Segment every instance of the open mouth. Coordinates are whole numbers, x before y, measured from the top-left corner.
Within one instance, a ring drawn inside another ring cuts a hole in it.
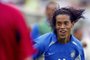
[[[65,35],[66,33],[66,31],[59,31],[61,35]]]

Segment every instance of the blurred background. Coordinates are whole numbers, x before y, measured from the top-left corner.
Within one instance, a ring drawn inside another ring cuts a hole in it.
[[[0,0],[2,3],[6,3],[10,4],[20,10],[23,14],[25,18],[26,24],[27,22],[28,27],[31,27],[32,29],[32,27],[35,23],[39,23],[41,21],[45,19],[45,10],[46,6],[48,3],[48,2],[52,1],[58,3],[61,9],[61,7],[66,7],[70,6],[75,8],[78,9],[85,9],[85,13],[84,11],[83,15],[85,18],[86,19],[82,21],[82,20],[75,24],[75,25],[72,30],[72,34],[76,33],[78,34],[75,35],[77,36],[81,33],[79,32],[78,33],[76,31],[83,31],[82,32],[82,37],[78,37],[83,40],[81,41],[83,44],[85,48],[84,48],[86,52],[85,51],[86,57],[87,59],[85,60],[90,60],[90,50],[89,52],[90,48],[90,0]],[[81,27],[83,28],[80,28]]]
[[[23,12],[24,16],[26,17],[26,21],[28,22],[28,24],[32,26],[33,23],[38,22],[41,20],[45,18],[45,12],[44,11],[45,11],[45,8],[48,2],[53,1],[57,2],[60,5],[60,9],[61,7],[72,6],[76,8],[87,8],[88,12],[85,12],[89,14],[85,14],[86,17],[88,15],[88,17],[90,12],[89,11],[88,9],[89,9],[90,0],[0,0],[2,3],[10,3],[10,4],[13,4],[16,5],[16,7],[21,10],[21,12]],[[89,18],[89,17],[88,18]]]
[[[44,11],[45,11],[45,7],[47,5],[48,2],[53,1],[57,2],[60,5],[60,9],[61,7],[65,7],[65,6],[72,6],[76,8],[87,8],[87,10],[88,12],[86,12],[85,16],[89,16],[90,11],[88,10],[89,9],[90,0],[0,0],[2,3],[10,3],[16,5],[17,8],[20,9],[23,12],[24,16],[25,16],[26,20],[29,25],[29,26],[32,26],[34,22],[35,23],[35,22],[39,22],[41,20],[45,18],[45,12]],[[87,13],[88,13],[88,14]],[[89,18],[89,17],[88,18]]]

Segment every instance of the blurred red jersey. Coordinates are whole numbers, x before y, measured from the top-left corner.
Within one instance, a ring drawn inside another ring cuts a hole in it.
[[[33,54],[34,50],[32,46],[30,35],[28,28],[27,28],[23,17],[19,11],[18,10],[11,7],[7,5],[1,4],[0,2],[0,60],[23,60],[27,57],[31,56]]]

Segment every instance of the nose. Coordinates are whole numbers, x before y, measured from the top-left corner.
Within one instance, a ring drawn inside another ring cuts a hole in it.
[[[65,27],[65,25],[63,23],[61,26],[61,29],[64,29]]]

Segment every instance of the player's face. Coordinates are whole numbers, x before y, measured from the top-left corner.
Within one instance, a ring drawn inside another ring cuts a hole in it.
[[[56,9],[56,5],[52,4],[48,5],[48,7],[46,9],[46,15],[49,20],[51,20]]]
[[[56,29],[58,37],[58,38],[62,38],[60,39],[65,38],[66,38],[70,36],[71,29],[73,25],[70,20],[70,16],[68,15],[62,14],[64,15],[57,15],[56,18]]]

